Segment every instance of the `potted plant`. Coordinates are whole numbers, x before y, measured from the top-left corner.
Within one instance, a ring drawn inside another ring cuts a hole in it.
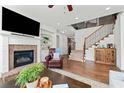
[[[20,72],[16,78],[16,85],[20,86],[21,87],[34,87],[35,85],[35,88],[38,81],[38,79],[42,73],[44,71],[45,67],[42,63],[36,63],[31,65],[27,67],[26,67]]]

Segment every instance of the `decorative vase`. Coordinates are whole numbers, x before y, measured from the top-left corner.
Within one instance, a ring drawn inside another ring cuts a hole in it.
[[[36,80],[36,81],[28,83],[26,83],[26,88],[36,88],[38,83],[38,80]]]

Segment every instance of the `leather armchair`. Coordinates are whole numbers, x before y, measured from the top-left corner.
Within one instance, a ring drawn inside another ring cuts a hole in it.
[[[54,58],[49,56],[51,55],[49,55],[45,57],[46,61],[46,64],[47,68],[62,68],[63,66],[63,55],[62,57],[60,54],[59,59],[55,60],[57,59],[52,59]],[[50,50],[49,48],[49,53],[55,53],[55,48],[51,48]]]

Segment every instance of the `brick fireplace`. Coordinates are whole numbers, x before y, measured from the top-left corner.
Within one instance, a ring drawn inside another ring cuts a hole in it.
[[[25,65],[37,62],[37,45],[21,45],[9,44],[9,70],[12,70],[14,68]]]

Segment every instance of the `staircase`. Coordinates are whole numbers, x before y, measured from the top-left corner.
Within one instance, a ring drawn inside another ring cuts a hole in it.
[[[91,48],[90,46],[86,51],[85,49],[85,60],[95,61],[94,60],[94,56],[95,58],[94,53],[94,48],[96,48],[95,44],[94,46],[93,44]],[[106,37],[102,40],[99,40],[101,41],[97,44],[100,46],[105,45],[107,45],[109,43],[113,43],[114,45],[114,36],[115,35],[112,34],[108,35],[108,37]],[[106,47],[107,46],[105,46],[105,47]]]
[[[82,57],[83,55],[82,50],[72,50],[69,56],[69,60],[81,61],[82,63]]]
[[[85,62],[85,58],[86,60],[89,56],[90,57],[90,55],[94,55],[94,49],[96,46],[97,45],[103,44],[100,42],[106,42],[105,39],[107,39],[113,34],[114,24],[107,24],[109,25],[104,25],[102,26],[87,37],[86,37],[84,41],[83,54],[83,62]],[[87,54],[91,54],[89,55],[87,57]],[[90,58],[92,59],[93,59],[95,58]]]

